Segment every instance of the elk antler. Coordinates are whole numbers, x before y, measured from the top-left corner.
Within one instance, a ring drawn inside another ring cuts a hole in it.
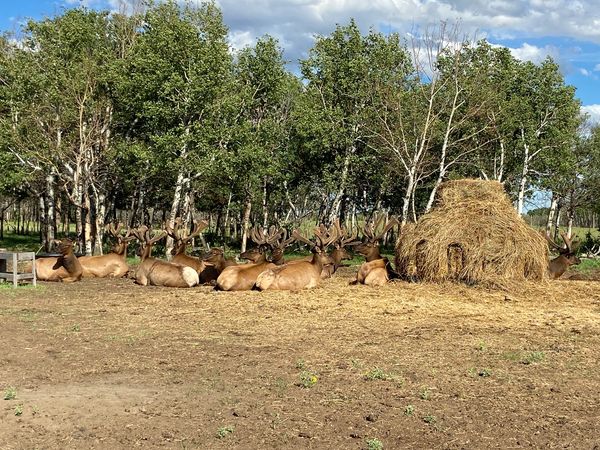
[[[391,228],[399,223],[397,219],[398,218],[393,217],[392,218],[388,220],[380,234],[376,237],[376,240],[381,240]]]
[[[337,240],[337,233],[334,226],[330,231],[322,223],[319,227],[315,227],[315,231],[314,232],[317,243],[317,247],[322,251],[325,251],[327,247]]]
[[[560,232],[562,238],[565,243],[567,252],[565,253],[574,253],[577,249],[580,243],[576,241],[574,242],[570,239],[568,237],[564,232]]]
[[[342,248],[346,246],[356,245],[361,242],[357,239],[357,230],[349,237],[346,228],[340,225],[339,219],[335,219],[333,226],[337,234],[337,238],[334,243],[338,248]]]

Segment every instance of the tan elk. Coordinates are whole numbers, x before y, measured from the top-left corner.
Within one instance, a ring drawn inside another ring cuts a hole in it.
[[[191,287],[199,283],[199,279],[198,272],[193,268],[179,264],[161,260],[151,257],[152,248],[154,244],[166,236],[166,232],[162,231],[151,237],[149,227],[143,226],[133,232],[136,237],[140,242],[141,246],[140,251],[141,262],[136,271],[135,276],[136,283],[144,286],[149,285],[172,287]]]
[[[284,265],[286,263],[284,253],[285,248],[295,241],[294,237],[287,238],[288,231],[284,228],[280,228],[279,232],[275,234],[275,228],[273,225],[271,228],[270,234],[276,236],[272,241],[272,250],[270,259],[272,263],[278,266]]]
[[[181,218],[177,218],[174,223],[173,227],[166,225],[165,230],[169,236],[174,240],[174,247],[172,251],[173,259],[172,257],[171,262],[181,264],[193,268],[199,273],[203,272],[207,266],[206,265],[203,260],[186,254],[185,252],[187,245],[205,229],[208,225],[208,223],[204,221],[198,221],[195,225],[192,233],[188,233],[184,230],[181,229],[182,222]]]
[[[551,260],[548,267],[548,274],[550,279],[559,279],[570,266],[579,264],[582,261],[576,256],[577,246],[577,242],[573,243],[565,234],[561,232],[561,236],[565,244],[565,248],[556,244],[554,240],[546,233],[546,237],[551,247],[559,252],[559,256]]]
[[[367,224],[364,228],[364,241],[354,247],[356,251],[365,257],[365,262],[360,267],[355,279],[350,284],[364,284],[374,286],[380,286],[386,284],[389,280],[397,277],[388,258],[384,257],[380,254],[380,243],[388,231],[394,226],[398,224],[397,219],[393,218],[386,223],[381,232],[375,231],[380,227],[383,222],[384,216],[377,217],[374,223]]]
[[[78,259],[73,252],[73,242],[68,239],[63,239],[58,242],[58,251],[61,255],[58,257],[53,257],[37,259],[35,260],[37,279],[45,281],[52,281],[73,282],[81,280],[83,273],[83,269]]]
[[[335,231],[332,235],[325,232],[324,227],[317,227],[315,230],[315,242],[309,240],[303,236],[296,230],[293,231],[292,236],[295,240],[308,244],[311,248],[313,255],[311,261],[301,261],[294,264],[289,264],[277,267],[270,268],[259,275],[256,281],[256,288],[260,290],[291,290],[308,289],[316,287],[320,284],[323,267],[332,263],[331,257],[327,254],[326,249],[337,237]]]
[[[234,266],[226,267],[218,277],[215,289],[226,291],[230,291],[251,290],[254,286],[258,275],[268,268],[277,266],[267,259],[266,252],[272,249],[280,233],[272,227],[268,233],[263,233],[263,231],[257,228],[253,228],[250,233],[251,239],[257,244],[256,248],[241,254],[241,258],[255,257],[258,252],[259,256],[251,263]]]
[[[113,247],[111,252],[105,255],[91,256],[83,256],[78,259],[83,268],[83,277],[97,277],[101,278],[108,277],[120,278],[128,274],[129,268],[126,260],[127,254],[127,249],[130,241],[136,239],[131,230],[129,229],[124,237],[119,233],[123,225],[119,223],[116,227],[112,224],[107,225],[107,230],[117,241]]]
[[[330,254],[333,263],[325,267],[322,274],[327,278],[331,277],[341,265],[343,260],[350,260],[352,257],[345,247],[353,246],[362,243],[356,240],[357,236],[356,232],[348,236],[348,232],[339,222],[337,218],[333,225],[336,232],[336,238],[333,242],[334,248]]]

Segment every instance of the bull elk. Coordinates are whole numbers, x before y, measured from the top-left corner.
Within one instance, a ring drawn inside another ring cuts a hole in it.
[[[35,261],[37,278],[44,281],[54,281],[71,282],[80,281],[83,274],[83,269],[78,259],[73,252],[73,242],[68,239],[62,239],[58,245],[58,251],[61,255],[58,257],[53,257],[38,259]]]
[[[166,225],[165,228],[166,233],[174,240],[174,247],[172,251],[173,259],[172,257],[171,262],[181,264],[193,268],[199,273],[205,271],[206,265],[203,260],[187,255],[185,252],[187,245],[205,229],[208,225],[208,223],[204,221],[198,221],[195,225],[193,230],[190,234],[181,229],[182,219],[177,217],[173,227]]]
[[[141,246],[140,251],[141,262],[136,271],[135,276],[136,283],[144,286],[149,285],[172,287],[191,287],[198,284],[199,280],[198,272],[190,267],[175,263],[164,261],[151,257],[152,248],[154,244],[166,236],[166,232],[162,231],[151,237],[149,227],[143,226],[133,232],[135,236],[140,242]]]
[[[565,244],[565,248],[556,244],[554,240],[547,234],[545,236],[552,248],[559,252],[559,256],[550,261],[548,267],[548,274],[550,279],[559,279],[569,267],[580,263],[580,259],[576,256],[577,246],[578,248],[577,242],[573,243],[565,234],[561,232],[561,236]]]
[[[365,262],[359,268],[356,278],[350,284],[364,284],[374,286],[380,286],[386,284],[391,279],[399,277],[394,271],[388,257],[383,257],[380,253],[380,242],[388,231],[394,226],[398,224],[397,218],[393,218],[386,223],[381,232],[375,231],[382,225],[384,217],[376,218],[374,223],[367,224],[364,228],[364,241],[354,247],[356,251],[365,257]]]
[[[285,248],[295,241],[294,237],[287,238],[287,229],[281,228],[279,232],[275,233],[275,228],[273,225],[271,228],[270,234],[276,236],[273,240],[272,243],[273,248],[271,254],[271,262],[276,265],[280,266],[285,264],[284,252]]]
[[[119,278],[124,276],[129,272],[129,267],[126,260],[127,254],[127,249],[130,241],[136,238],[129,229],[124,237],[120,233],[122,225],[120,223],[116,226],[109,224],[106,229],[117,241],[113,247],[111,253],[105,255],[93,256],[83,256],[78,259],[83,268],[83,277],[112,277]]]
[[[254,286],[258,275],[268,268],[276,267],[276,265],[267,260],[266,252],[272,249],[280,236],[280,232],[276,231],[272,226],[268,233],[263,233],[263,231],[257,228],[253,228],[250,233],[251,238],[258,247],[240,254],[241,258],[254,258],[253,262],[246,264],[226,267],[218,277],[215,289],[226,291],[230,291],[251,290]]]
[[[325,267],[323,272],[326,272],[327,278],[332,276],[337,270],[340,267],[343,260],[349,260],[353,258],[346,249],[347,246],[353,246],[361,243],[355,239],[358,237],[356,232],[349,236],[347,231],[339,222],[337,218],[333,225],[336,232],[336,238],[333,242],[334,248],[330,254],[333,264]]]
[[[292,236],[295,240],[309,245],[313,254],[311,261],[300,261],[294,264],[289,264],[277,267],[273,267],[266,270],[259,275],[256,281],[256,287],[260,290],[297,290],[317,287],[321,280],[321,273],[325,265],[332,264],[332,258],[327,254],[326,249],[336,238],[336,233],[330,234],[326,233],[323,226],[315,228],[315,242],[309,240],[303,236],[296,230],[293,231]]]

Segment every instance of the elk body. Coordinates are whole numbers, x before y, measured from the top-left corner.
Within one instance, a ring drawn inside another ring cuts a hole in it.
[[[276,267],[276,265],[269,261],[265,252],[272,249],[280,234],[272,227],[269,233],[265,235],[263,232],[254,227],[250,233],[251,239],[257,244],[257,248],[241,254],[240,257],[245,258],[255,258],[254,262],[235,266],[226,267],[218,277],[215,289],[226,291],[232,291],[251,290],[254,286],[259,275],[267,269]]]
[[[355,246],[355,250],[363,256],[366,262],[361,265],[357,274],[356,279],[351,282],[351,284],[364,284],[374,286],[381,286],[387,283],[391,279],[397,277],[388,258],[381,256],[380,251],[380,242],[389,230],[399,222],[394,218],[388,221],[381,232],[377,234],[376,230],[382,223],[383,217],[379,217],[374,224],[366,225],[364,228],[365,241]]]
[[[315,235],[316,243],[305,238],[295,229],[292,236],[295,240],[306,243],[312,247],[313,256],[310,261],[301,261],[294,263],[268,269],[261,273],[256,280],[256,288],[260,290],[289,290],[310,289],[318,286],[321,280],[321,273],[324,266],[332,264],[332,259],[326,252],[327,246],[331,244],[336,236],[323,236],[323,229],[315,228]]]
[[[107,231],[118,241],[113,247],[111,253],[105,255],[93,256],[83,256],[78,259],[81,264],[83,269],[83,277],[97,277],[101,278],[108,277],[112,277],[119,278],[124,276],[129,272],[129,267],[126,260],[127,254],[127,249],[130,241],[137,238],[131,234],[130,229],[124,237],[120,235],[121,223],[116,226],[110,224]]]
[[[546,237],[550,245],[559,252],[559,256],[551,260],[548,267],[548,275],[550,279],[557,279],[561,277],[569,267],[580,263],[580,259],[576,256],[577,243],[573,244],[571,240],[562,232],[560,233],[565,244],[565,247],[558,246],[547,234]]]
[[[58,257],[43,258],[35,261],[36,267],[37,279],[45,281],[53,281],[72,282],[79,281],[82,277],[83,273],[83,269],[78,259],[73,252],[73,242],[67,239],[59,240],[58,251],[62,254]]]
[[[166,235],[164,231],[150,238],[150,233],[147,227],[143,226],[134,232],[141,244],[141,262],[136,271],[135,276],[136,283],[144,286],[149,285],[172,287],[191,287],[199,283],[198,271],[190,267],[175,263],[164,261],[151,257],[152,246]]]

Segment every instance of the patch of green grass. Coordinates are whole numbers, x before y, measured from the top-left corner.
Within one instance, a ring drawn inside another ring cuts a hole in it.
[[[221,439],[225,438],[234,433],[235,428],[231,425],[226,425],[228,426],[220,427],[217,431],[217,438]]]
[[[23,412],[23,405],[21,404],[15,406],[14,411],[15,416],[21,416]]]
[[[414,405],[410,404],[406,406],[404,410],[404,415],[408,416],[412,416],[414,413],[415,409]]]
[[[10,295],[10,291],[33,290],[43,290],[44,286],[38,284],[35,286],[30,282],[18,284],[16,290],[12,282],[11,282],[0,281],[0,290],[7,290]]]
[[[431,397],[431,393],[429,389],[430,388],[424,387],[419,391],[419,397],[423,400],[429,400]]]
[[[318,377],[317,374],[309,370],[303,370],[299,375],[299,386],[300,386],[304,388],[311,388],[315,385],[316,385],[318,381]]]
[[[479,341],[476,346],[476,350],[480,351],[484,351],[487,350],[487,344],[483,341]]]
[[[542,351],[533,351],[528,353],[527,353],[521,361],[522,364],[528,365],[541,362],[545,359],[545,353]]]
[[[366,439],[367,450],[383,450],[383,443],[378,439],[376,438]]]
[[[585,274],[599,270],[600,270],[600,259],[582,259],[580,264],[571,267],[578,272]]]
[[[375,367],[364,374],[364,379],[371,381],[375,380],[392,381],[397,381],[397,377],[394,374],[386,372],[382,369],[378,367]]]
[[[75,332],[80,332],[81,330],[80,325],[78,324],[74,324],[70,329],[70,331]]]
[[[37,251],[41,245],[40,241],[40,237],[38,233],[32,233],[24,235],[20,235],[9,232],[5,230],[4,239],[0,240],[0,247],[9,249],[11,251]]]
[[[17,392],[15,388],[11,386],[5,389],[3,397],[4,400],[12,400],[16,398]]]
[[[424,422],[425,422],[431,425],[435,425],[437,422],[437,417],[431,414],[428,414],[423,417]]]
[[[296,362],[296,366],[295,364],[296,369],[301,370],[305,369],[306,365],[306,362],[303,360],[305,359],[298,359]]]

